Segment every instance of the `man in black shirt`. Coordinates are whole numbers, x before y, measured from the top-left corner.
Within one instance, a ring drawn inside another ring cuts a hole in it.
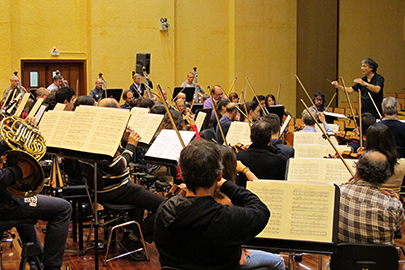
[[[383,97],[384,77],[376,73],[378,65],[373,59],[367,58],[362,61],[361,69],[364,77],[360,78],[356,78],[354,81],[356,84],[351,87],[346,87],[346,91],[350,94],[357,91],[361,90],[362,112],[369,112],[373,114],[378,120],[382,114],[381,101],[382,103]],[[339,85],[337,81],[333,81],[331,84],[335,87],[343,91],[345,90],[343,86]],[[374,108],[377,107],[378,111]]]

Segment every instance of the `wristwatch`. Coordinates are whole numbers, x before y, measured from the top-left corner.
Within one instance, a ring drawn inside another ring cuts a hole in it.
[[[366,87],[368,87],[369,83],[366,82],[365,88]]]

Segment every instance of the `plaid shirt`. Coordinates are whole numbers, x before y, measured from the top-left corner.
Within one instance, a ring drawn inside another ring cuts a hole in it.
[[[348,184],[344,184],[340,186],[341,193],[340,204],[339,232],[338,237],[339,242],[371,243],[380,244],[394,244],[394,233],[401,228],[401,225],[404,220],[404,210],[399,200],[387,196],[382,193],[379,188],[365,181],[358,181]]]

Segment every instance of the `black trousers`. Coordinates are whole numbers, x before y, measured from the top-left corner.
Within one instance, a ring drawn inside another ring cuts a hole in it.
[[[115,204],[122,204],[133,205],[139,208],[130,214],[131,218],[140,223],[144,237],[147,242],[153,242],[154,223],[156,212],[159,206],[165,199],[165,198],[146,189],[142,186],[129,182],[128,183],[116,189],[109,192],[103,193],[98,193],[98,198],[100,202],[105,202]],[[149,212],[148,216],[144,220],[144,212],[145,208]]]
[[[4,213],[0,213],[0,220],[9,220],[27,218],[32,218],[47,221],[46,231],[43,252],[43,263],[46,269],[61,269],[63,261],[66,240],[68,232],[69,223],[71,218],[71,204],[64,199],[42,195],[38,195],[30,198],[19,198],[12,196],[10,198],[10,203],[19,205],[15,209],[10,212]],[[31,225],[17,227],[22,242],[33,242],[37,248],[43,249],[36,232],[35,226]]]

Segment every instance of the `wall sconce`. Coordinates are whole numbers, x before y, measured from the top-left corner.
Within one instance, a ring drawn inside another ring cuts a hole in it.
[[[160,29],[158,30],[163,31],[168,31],[169,25],[169,23],[167,23],[167,18],[161,18],[160,21]]]

